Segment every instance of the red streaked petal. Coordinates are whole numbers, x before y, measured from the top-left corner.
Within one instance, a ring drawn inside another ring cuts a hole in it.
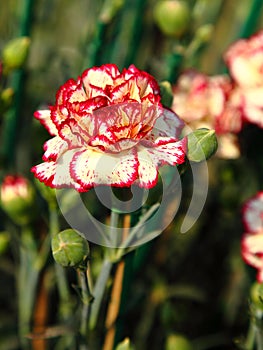
[[[31,170],[34,174],[35,177],[41,182],[50,187],[55,187],[53,183],[53,181],[55,174],[56,166],[56,162],[54,161],[50,161],[52,162],[45,162],[35,166],[31,168]]]
[[[71,173],[73,178],[83,187],[87,189],[97,185],[107,185],[123,187],[125,186],[129,186],[137,179],[138,164],[138,160],[134,151],[122,152],[116,155],[112,154],[97,152],[92,149],[85,149],[87,150],[80,151],[75,154],[71,165]]]
[[[149,154],[145,148],[141,147],[142,148],[137,148],[138,154],[139,165],[138,170],[138,183],[140,187],[147,188],[151,188],[155,186],[157,184],[158,180],[158,175],[157,168]]]
[[[74,188],[79,191],[82,191],[82,187],[71,177],[70,170],[70,165],[72,161],[73,158],[79,149],[72,149],[74,150],[69,150],[59,157],[59,159],[57,160],[55,172],[53,182],[53,186],[56,188],[66,188],[64,187]]]
[[[120,73],[116,65],[112,64],[108,64],[98,67],[94,67],[86,70],[82,75],[82,79],[84,86],[86,90],[89,90],[89,85],[91,85],[102,88],[103,89],[108,85],[113,85],[114,80]]]
[[[34,117],[39,120],[42,125],[46,128],[51,135],[57,135],[58,133],[57,129],[51,118],[51,111],[49,110],[39,110],[34,113]]]
[[[67,145],[71,148],[78,148],[83,146],[88,142],[90,138],[86,131],[80,127],[76,120],[72,119],[70,119],[62,123],[62,124],[59,131],[59,136],[69,144]]]
[[[68,146],[67,142],[62,139],[58,136],[55,136],[55,137],[45,142],[44,147],[45,152],[43,156],[43,160],[45,161],[56,160],[60,154],[68,148]]]
[[[172,165],[174,166],[177,164],[182,164],[185,160],[185,155],[187,144],[187,139],[185,138],[181,140],[176,142],[172,142],[164,144],[161,144],[155,147],[147,148],[145,148],[145,150],[148,154],[152,160],[156,167],[162,166],[166,164]]]

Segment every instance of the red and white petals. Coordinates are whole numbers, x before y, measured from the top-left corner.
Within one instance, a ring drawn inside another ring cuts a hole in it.
[[[98,152],[91,148],[89,148],[75,153],[71,163],[70,174],[83,188],[89,189],[95,186],[102,185],[106,185],[122,187],[130,186],[137,178],[138,160],[133,150],[127,151],[120,154],[113,154]]]
[[[263,31],[261,31],[247,39],[241,39],[231,45],[224,56],[226,63],[239,92],[240,98],[240,109],[246,122],[249,122],[257,125],[261,128],[263,128]]]
[[[51,114],[50,110],[39,110],[34,113],[34,117],[40,121],[41,123],[47,130],[50,134],[51,135],[57,135],[58,133],[58,131],[54,123],[51,118]]]
[[[42,158],[45,161],[52,161],[50,160],[56,161],[56,160],[62,153],[66,151],[68,147],[68,143],[62,139],[58,136],[56,136],[45,142],[43,149],[44,147],[45,152]]]
[[[263,231],[263,192],[258,192],[257,195],[246,202],[243,208],[243,219],[245,227],[247,232],[255,233],[261,231]]]
[[[179,77],[177,85],[174,88],[174,95],[172,108],[187,124],[191,129],[204,128],[214,129],[218,137],[218,142],[219,146],[217,154],[220,158],[237,158],[240,154],[239,150],[232,147],[224,147],[230,144],[222,141],[234,139],[232,136],[240,131],[243,125],[243,116],[241,111],[242,107],[242,98],[238,90],[234,85],[230,78],[226,75],[208,76],[194,70],[188,70]]]
[[[263,232],[260,232],[256,234],[246,234],[244,235],[241,243],[242,251],[242,256],[245,262],[249,265],[253,267],[258,270],[257,277],[258,282],[261,283],[263,282]]]
[[[258,282],[263,283],[263,192],[258,192],[255,196],[246,202],[243,208],[243,219],[244,225],[246,232],[243,236],[242,240],[241,245],[242,256],[245,262],[258,270],[257,278]]]
[[[154,187],[157,183],[158,179],[158,173],[157,168],[152,159],[146,148],[142,148],[138,150],[138,158],[139,162],[138,173],[138,180],[137,182],[141,188],[150,188]]]
[[[45,162],[32,168],[36,177],[47,185],[55,188],[70,187],[75,188],[78,192],[86,191],[95,186],[104,185],[126,187],[137,182],[141,187],[152,188],[158,180],[158,167],[165,164],[175,165],[183,162],[186,149],[186,140],[178,141],[183,125],[177,116],[172,111],[164,109],[160,103],[160,93],[158,85],[152,76],[132,66],[120,73],[116,66],[111,64],[88,69],[76,81],[72,79],[68,80],[58,91],[55,105],[50,107],[50,111],[40,111],[35,114],[55,137],[45,143],[44,148],[45,152],[43,158]]]

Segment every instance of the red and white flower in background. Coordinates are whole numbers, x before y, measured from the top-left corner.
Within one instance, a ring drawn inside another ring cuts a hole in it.
[[[263,31],[261,31],[247,39],[243,39],[239,40],[230,46],[230,47],[226,52],[224,56],[225,61],[229,69],[231,75],[237,86],[237,89],[240,96],[241,105],[244,117],[249,122],[257,124],[258,126],[263,127]]]
[[[31,184],[25,177],[18,175],[10,175],[5,176],[0,186],[1,204],[2,209],[19,225],[23,225],[29,222],[34,218],[35,212],[35,192],[34,188]]]
[[[44,125],[53,137],[45,143],[44,148],[43,163],[33,167],[32,171],[39,180],[49,186],[54,188],[71,187],[79,191],[86,191],[97,185],[106,185],[124,187],[136,183],[141,187],[150,188],[156,184],[158,179],[158,167],[165,164],[175,165],[184,162],[186,147],[186,139],[178,140],[181,131],[184,123],[171,111],[162,107],[160,100],[160,91],[157,83],[151,75],[132,66],[120,72],[114,64],[107,64],[102,66],[85,70],[77,80],[68,80],[59,90],[56,97],[56,103],[47,110],[40,110],[35,113],[35,117]]]
[[[247,201],[243,208],[243,220],[246,232],[243,236],[241,244],[242,256],[245,262],[258,270],[257,279],[261,284],[263,281],[263,192],[259,192],[256,196]]]
[[[180,76],[174,89],[174,93],[172,109],[177,112],[180,117],[193,129],[200,128],[211,128],[215,130],[218,138],[219,148],[216,155],[225,158],[235,158],[239,156],[239,150],[236,133],[240,131],[242,127],[242,116],[239,107],[239,97],[236,93],[230,78],[226,75],[209,76],[194,70],[187,70]]]

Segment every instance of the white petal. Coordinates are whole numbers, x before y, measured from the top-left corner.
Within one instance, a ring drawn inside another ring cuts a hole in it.
[[[129,186],[137,179],[138,163],[137,155],[134,150],[123,152],[116,154],[105,153],[94,151],[95,150],[90,148],[77,152],[75,155],[71,165],[71,173],[75,180],[87,189],[97,185],[125,186]]]

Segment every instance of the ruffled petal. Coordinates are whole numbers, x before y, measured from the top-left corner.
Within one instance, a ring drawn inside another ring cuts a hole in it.
[[[48,161],[52,160],[55,161],[63,152],[67,150],[68,146],[67,142],[62,139],[58,136],[56,136],[46,142],[45,141],[44,148],[45,152],[42,158],[44,161]]]
[[[152,148],[145,148],[145,152],[147,152],[153,163],[156,167],[162,166],[167,164],[172,165],[174,166],[178,164],[182,164],[185,160],[185,156],[187,145],[187,139],[185,138],[179,141],[164,143]]]
[[[136,180],[138,171],[138,159],[135,150],[131,150],[117,154],[118,155],[98,152],[91,148],[75,153],[70,167],[71,175],[82,187],[88,189],[97,185],[108,185],[122,187],[131,185]]]
[[[104,90],[107,85],[113,85],[114,80],[120,73],[116,65],[112,64],[106,64],[99,67],[94,67],[90,69],[87,69],[82,75],[82,80],[86,91],[90,91],[90,86],[98,87]]]
[[[55,161],[52,161],[48,162],[42,163],[31,168],[31,170],[34,174],[34,175],[38,180],[42,182],[46,185],[53,188],[55,187],[53,182],[55,174],[56,168],[56,163]]]
[[[51,118],[51,111],[49,110],[39,110],[34,113],[34,117],[39,120],[42,125],[47,129],[50,134],[50,135],[54,135],[54,136],[58,134],[58,131],[56,127]]]
[[[56,164],[55,174],[54,177],[53,182],[53,186],[56,188],[66,188],[64,187],[74,188],[79,191],[82,191],[82,186],[73,179],[71,175],[70,168],[72,160],[75,155],[79,149],[74,149],[66,152],[59,158]]]
[[[158,175],[157,168],[148,152],[146,148],[142,147],[138,147],[137,152],[138,150],[138,158],[139,162],[138,173],[138,185],[143,188],[151,188],[155,186],[157,184],[158,180]]]
[[[156,121],[154,126],[155,132],[155,134],[158,130],[159,135],[162,136],[167,136],[172,137],[178,139],[180,135],[185,124],[174,112],[166,108],[164,108],[161,115]]]

